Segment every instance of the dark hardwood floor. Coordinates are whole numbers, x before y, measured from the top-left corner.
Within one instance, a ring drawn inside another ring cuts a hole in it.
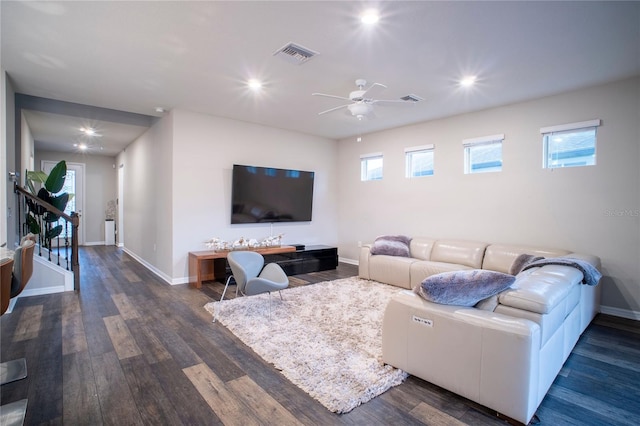
[[[344,415],[333,414],[291,383],[237,339],[222,325],[215,323],[202,306],[219,298],[223,284],[211,282],[196,290],[185,285],[169,286],[116,247],[91,246],[80,249],[82,275],[81,292],[20,298],[12,314],[1,316],[1,361],[27,357],[28,378],[1,386],[1,404],[29,398],[25,424],[112,425],[211,425],[220,424],[389,425],[481,425],[504,424],[486,409],[436,386],[413,377],[382,395]],[[537,412],[541,425],[636,425],[640,419],[640,323],[600,314],[583,335]],[[293,286],[357,275],[356,266],[341,264],[337,270],[290,277]]]

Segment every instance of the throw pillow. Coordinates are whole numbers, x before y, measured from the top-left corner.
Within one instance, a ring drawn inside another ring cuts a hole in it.
[[[466,306],[473,306],[480,301],[503,291],[511,286],[514,282],[516,278],[515,276],[494,271],[477,269],[447,272],[430,276],[423,281],[420,285],[415,288],[416,293],[427,300],[435,303],[451,305]]]
[[[400,235],[394,236],[391,235],[387,236],[381,236],[376,238],[372,246],[370,251],[372,255],[384,255],[410,257],[410,250],[409,245],[412,238]]]

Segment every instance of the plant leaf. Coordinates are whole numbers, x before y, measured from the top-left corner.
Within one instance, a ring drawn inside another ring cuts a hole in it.
[[[61,211],[64,212],[65,209],[69,199],[69,194],[67,193],[63,193],[56,196],[51,197],[50,202],[52,205]]]
[[[34,234],[39,234],[41,230],[39,225],[37,221],[32,215],[28,214],[26,217],[26,221],[29,228],[29,231]]]
[[[50,173],[44,185],[45,187],[50,193],[55,194],[61,191],[64,185],[67,171],[66,162],[63,160],[56,164]]]
[[[37,182],[43,184],[44,184],[48,177],[48,176],[45,172],[41,171],[27,171],[27,180],[31,181],[32,182]]]
[[[48,211],[44,214],[44,218],[45,222],[52,223],[56,222],[59,220],[60,216],[55,214],[50,211]]]
[[[47,231],[46,235],[46,239],[50,241],[51,240],[57,237],[61,234],[63,229],[62,225],[56,225],[58,226],[52,228]]]

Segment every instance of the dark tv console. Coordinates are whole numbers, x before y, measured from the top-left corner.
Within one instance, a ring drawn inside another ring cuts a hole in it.
[[[281,266],[287,275],[295,275],[334,269],[338,266],[338,256],[337,247],[333,247],[322,245],[310,245],[294,252],[265,255],[265,263],[276,262]]]
[[[290,252],[264,255],[265,264],[274,262],[280,265],[287,275],[295,275],[334,269],[338,266],[338,254],[337,247],[333,247],[322,245],[309,245],[300,250]],[[226,277],[232,275],[229,267],[227,263]]]

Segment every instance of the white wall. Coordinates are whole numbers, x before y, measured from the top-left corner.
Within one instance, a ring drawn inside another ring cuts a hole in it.
[[[7,79],[5,71],[0,66],[0,211],[2,215],[0,219],[0,244],[7,242],[7,222],[8,218],[7,201],[7,187],[8,183],[7,172],[7,164],[8,160],[7,153],[7,137],[6,124],[7,116],[6,111],[7,107],[6,98],[6,81]]]
[[[188,282],[188,251],[206,250],[204,242],[215,235],[228,241],[242,237],[259,239],[274,234],[284,233],[283,243],[319,244],[336,245],[338,240],[336,223],[337,163],[337,150],[336,141],[258,125],[181,110],[173,110],[119,155],[115,164],[124,166],[124,242],[125,250],[167,281],[174,284]],[[233,163],[310,170],[315,172],[313,219],[310,223],[230,225],[231,199],[231,173]]]
[[[35,170],[34,165],[34,140],[31,131],[24,115],[21,114],[21,153],[20,166],[21,185],[26,184],[26,176],[25,171],[27,170],[31,171]]]
[[[169,114],[156,122],[150,129],[125,149],[116,159],[117,168],[123,164],[124,172],[124,242],[125,250],[167,281],[171,282],[173,261],[171,256],[173,243],[172,202],[172,181],[173,171],[171,161],[173,149],[173,117]],[[118,181],[116,175],[114,182]]]
[[[0,114],[2,117],[2,125],[0,130],[2,141],[0,145],[3,154],[1,160],[5,168],[0,177],[2,203],[3,224],[0,230],[0,244],[7,242],[7,247],[14,247],[18,242],[15,216],[16,212],[16,201],[13,191],[13,183],[8,177],[8,172],[19,172],[18,168],[20,164],[17,158],[15,139],[16,135],[15,118],[15,92],[11,83],[4,69],[0,69]]]
[[[186,282],[188,275],[187,255],[189,251],[205,250],[204,241],[215,236],[227,240],[234,240],[240,237],[261,239],[270,235],[284,234],[283,244],[337,244],[337,151],[336,141],[269,127],[180,110],[174,110],[173,195],[173,276],[176,282]],[[295,168],[315,172],[313,208],[313,221],[306,223],[274,224],[252,224],[230,225],[231,199],[231,172],[234,163],[281,168]]]
[[[35,155],[34,167],[29,170],[41,170],[41,161],[45,160],[58,162],[64,160],[68,163],[79,163],[85,165],[85,207],[81,219],[84,227],[85,237],[85,245],[103,244],[105,240],[104,229],[104,222],[106,218],[106,211],[108,201],[117,199],[117,173],[114,167],[116,161],[115,157],[77,153],[67,153],[43,151],[38,150]]]
[[[340,187],[338,201],[339,251],[342,257],[358,259],[357,241],[369,242],[381,234],[401,234],[477,240],[500,243],[518,243],[573,250],[601,256],[604,271],[602,304],[607,307],[640,316],[640,210],[640,79],[636,78],[536,100],[428,122],[367,135],[358,143],[352,138],[339,141],[338,164]],[[597,135],[597,166],[543,171],[541,127],[587,120],[596,118],[603,119]],[[464,176],[462,139],[497,134],[506,134],[503,146],[503,172]],[[435,176],[414,179],[404,178],[404,147],[435,143]],[[382,181],[360,182],[360,156],[372,152],[384,152],[384,177]]]

